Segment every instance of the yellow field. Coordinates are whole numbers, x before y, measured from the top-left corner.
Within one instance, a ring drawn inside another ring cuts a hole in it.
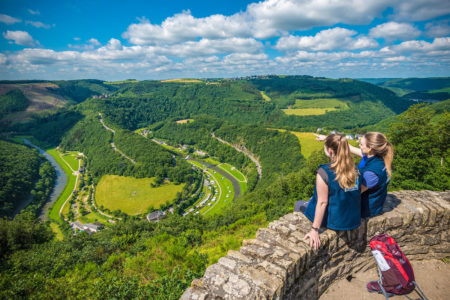
[[[335,108],[306,108],[302,109],[282,109],[283,112],[288,115],[306,116],[313,115],[322,115],[328,112],[338,110]]]
[[[189,83],[199,83],[203,82],[203,81],[195,79],[169,79],[167,80],[161,80],[161,82],[172,82]]]
[[[137,215],[145,213],[150,206],[157,208],[168,201],[172,201],[175,197],[177,192],[181,192],[185,184],[175,185],[171,183],[165,183],[158,187],[152,188],[150,184],[154,182],[154,178],[148,178],[138,179],[131,177],[112,175],[104,175],[101,179],[96,189],[95,196],[98,207],[102,205],[111,211],[120,210],[129,215]]]
[[[190,123],[194,121],[193,119],[185,119],[183,120],[179,120],[175,122],[178,124],[185,124]]]
[[[289,131],[293,134],[298,138],[301,146],[301,152],[304,157],[307,158],[311,155],[312,152],[323,149],[324,143],[316,140],[316,138],[312,132],[299,132]]]
[[[271,98],[266,94],[264,93],[266,92],[260,91],[262,98],[266,101],[271,101]]]

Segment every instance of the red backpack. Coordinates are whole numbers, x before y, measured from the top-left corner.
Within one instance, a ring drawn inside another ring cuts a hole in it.
[[[379,281],[368,282],[367,288],[371,292],[376,292],[383,293],[386,298],[393,295],[404,295],[410,293],[417,287],[420,292],[419,295],[425,299],[427,299],[416,283],[415,281],[414,274],[411,264],[403,253],[398,245],[393,238],[385,234],[381,234],[373,237],[370,241],[370,245],[372,253],[376,261],[380,278]]]

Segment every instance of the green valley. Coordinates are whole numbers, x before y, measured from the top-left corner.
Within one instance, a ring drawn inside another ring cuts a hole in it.
[[[382,85],[350,79],[332,79],[320,77],[271,75],[236,78],[102,81],[89,80],[29,82],[8,82],[3,93],[1,142],[1,214],[0,237],[1,263],[0,298],[57,298],[178,299],[194,278],[201,277],[207,267],[231,250],[239,249],[243,239],[255,237],[257,229],[292,211],[295,201],[310,198],[314,190],[317,166],[327,162],[322,143],[315,140],[314,132],[328,133],[334,130],[354,135],[372,130],[384,131],[396,149],[390,189],[421,189],[446,190],[449,185],[449,99],[430,104],[420,104],[398,95]],[[54,157],[68,177],[67,183],[49,213],[50,222],[44,223],[35,217],[43,203],[47,201],[54,181],[48,165],[35,150],[6,140],[20,141],[19,136],[29,136]],[[27,113],[37,100],[23,91],[22,84],[41,90],[40,95],[62,100],[59,104],[34,114]],[[12,211],[31,194],[35,200],[13,219]],[[432,85],[425,93],[445,92],[449,85]],[[391,88],[406,89],[408,84],[398,81]],[[14,121],[20,113],[25,115]]]

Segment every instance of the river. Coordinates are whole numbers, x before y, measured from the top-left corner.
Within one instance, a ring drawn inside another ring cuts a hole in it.
[[[67,183],[67,177],[65,173],[62,168],[51,155],[42,149],[37,146],[33,144],[28,140],[24,138],[23,140],[25,144],[33,147],[39,150],[40,154],[42,154],[52,165],[55,169],[57,177],[56,179],[54,188],[49,200],[44,206],[41,211],[39,218],[40,218],[44,221],[48,220],[47,219],[47,213],[49,209],[52,205],[58,198],[61,194],[64,188]],[[32,198],[30,197],[18,208],[17,212],[24,208],[28,205]]]

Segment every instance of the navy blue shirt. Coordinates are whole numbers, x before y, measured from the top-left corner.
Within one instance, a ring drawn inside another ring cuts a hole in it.
[[[326,227],[335,230],[351,230],[360,226],[361,220],[361,185],[359,176],[355,184],[356,185],[346,190],[340,187],[334,172],[330,167],[330,163],[325,165],[319,165],[327,172],[328,178],[328,205],[322,222],[321,227]],[[314,194],[309,203],[304,213],[307,218],[312,222],[314,221],[315,212],[318,198],[317,195],[317,187],[315,187]]]
[[[374,173],[377,176],[378,180],[376,184],[372,186],[367,186],[368,190],[364,192],[361,196],[362,204],[362,211],[361,213],[362,217],[371,217],[380,214],[382,211],[383,205],[387,195],[387,187],[390,179],[389,179],[385,165],[383,159],[377,156],[373,156],[364,160],[364,164],[359,166],[360,173],[363,174],[370,172]]]

